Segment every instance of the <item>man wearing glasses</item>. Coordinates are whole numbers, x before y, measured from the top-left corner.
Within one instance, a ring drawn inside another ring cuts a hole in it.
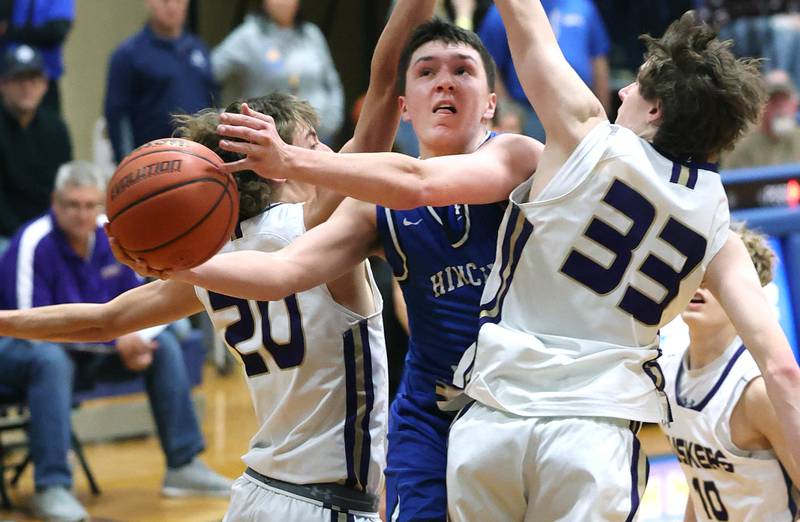
[[[0,394],[26,399],[30,411],[29,448],[34,464],[35,493],[32,507],[35,516],[49,520],[77,521],[88,518],[87,513],[71,492],[72,478],[66,455],[70,446],[70,415],[73,388],[91,388],[98,381],[123,381],[142,373],[168,467],[162,492],[170,497],[195,494],[220,496],[229,494],[230,481],[207,468],[196,456],[205,448],[190,396],[190,387],[179,344],[171,331],[157,328],[124,335],[109,345],[86,346],[35,342],[0,337]],[[20,309],[57,304],[83,302],[94,303],[105,302],[143,282],[137,275],[114,259],[102,226],[105,179],[94,164],[76,161],[61,166],[57,172],[50,211],[20,228],[12,238],[8,249],[0,261],[0,309]],[[65,338],[50,340],[56,342],[71,341]]]

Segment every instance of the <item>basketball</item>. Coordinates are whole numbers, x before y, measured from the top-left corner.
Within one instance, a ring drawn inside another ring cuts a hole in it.
[[[108,184],[106,199],[106,207],[111,233],[130,256],[145,261],[153,270],[183,270],[199,265],[214,255],[230,238],[238,216],[239,197],[235,181],[231,175],[217,170],[223,162],[216,153],[202,145],[185,139],[171,138],[152,141],[136,149],[121,162]]]

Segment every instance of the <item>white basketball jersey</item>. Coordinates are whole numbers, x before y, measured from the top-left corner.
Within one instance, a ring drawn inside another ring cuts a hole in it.
[[[387,416],[387,366],[381,317],[382,300],[367,268],[377,311],[368,317],[360,316],[335,302],[325,284],[275,302],[259,302],[233,298],[197,288],[197,292],[220,335],[243,365],[259,425],[243,461],[262,475],[296,484],[339,483],[375,494],[381,492],[385,463]],[[268,252],[282,249],[305,231],[302,204],[277,204],[265,212],[242,223],[234,239],[223,251],[258,250]]]
[[[603,416],[653,422],[669,416],[658,365],[657,330],[682,310],[700,284],[707,265],[728,237],[729,216],[726,197],[718,174],[708,165],[685,165],[670,160],[627,129],[604,122],[589,133],[535,201],[527,203],[531,179],[514,190],[498,236],[497,258],[483,293],[480,331],[476,346],[467,351],[456,373],[468,378],[467,394],[486,405],[522,416]]]
[[[685,474],[697,520],[751,522],[788,522],[793,521],[797,511],[798,493],[772,450],[751,452],[737,448],[731,440],[730,425],[731,415],[747,384],[760,375],[758,366],[738,338],[721,357],[705,367],[695,370],[687,370],[685,354],[666,356],[662,364],[674,420],[669,426],[661,425]]]

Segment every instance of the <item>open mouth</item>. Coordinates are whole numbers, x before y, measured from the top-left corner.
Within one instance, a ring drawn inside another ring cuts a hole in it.
[[[433,114],[456,114],[457,112],[456,108],[452,104],[443,103],[442,104],[436,105],[433,110]]]
[[[702,295],[699,293],[695,293],[690,302],[690,303],[695,304],[702,304],[706,302]]]

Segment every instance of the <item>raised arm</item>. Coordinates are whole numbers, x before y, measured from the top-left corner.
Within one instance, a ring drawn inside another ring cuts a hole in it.
[[[399,122],[400,110],[396,88],[397,70],[403,44],[415,27],[429,19],[433,14],[436,0],[401,0],[396,5],[376,45],[371,62],[369,83],[360,117],[356,125],[353,136],[342,148],[339,152],[364,152],[387,151],[391,149]],[[314,199],[306,204],[306,225],[309,229],[327,220],[346,195],[319,184]]]
[[[242,251],[220,254],[196,268],[171,274],[172,279],[199,286],[215,292],[241,298],[262,301],[274,301],[337,279],[373,253],[377,246],[375,214],[374,206],[353,200],[345,200],[328,221],[307,232],[286,247],[276,252],[268,253],[253,251]]]
[[[769,397],[780,423],[789,453],[795,462],[800,462],[800,378],[800,372],[789,344],[765,296],[749,255],[741,240],[735,233],[731,233],[727,241],[713,259],[705,275],[705,285],[717,298],[761,370]]]
[[[123,335],[149,327],[169,323],[200,311],[204,308],[195,295],[193,287],[176,281],[156,281],[127,291],[108,303],[98,304],[64,304],[16,310],[0,311],[0,335],[12,337],[59,342],[101,342],[110,341]]]
[[[559,159],[565,159],[589,131],[598,123],[607,118],[600,102],[572,68],[563,56],[540,0],[495,0],[507,31],[509,46],[518,76],[525,92],[544,126],[549,148],[557,149]]]
[[[513,188],[533,174],[543,149],[541,143],[528,137],[510,134],[497,136],[473,153],[438,157],[422,160],[395,153],[352,154],[340,155],[287,145],[280,139],[274,126],[269,120],[254,120],[242,115],[229,115],[228,121],[237,124],[220,126],[220,134],[241,138],[246,141],[223,140],[220,144],[222,148],[247,155],[244,159],[225,165],[229,171],[252,169],[264,177],[288,178],[325,187],[360,200],[400,209],[431,205],[437,206],[458,203],[479,204],[496,202],[506,199]]]
[[[391,150],[400,118],[400,107],[396,90],[396,82],[398,65],[404,44],[415,27],[432,18],[436,0],[399,0],[394,8],[375,47],[370,66],[370,80],[359,119],[356,125],[353,136],[342,148],[340,152],[366,152]]]

